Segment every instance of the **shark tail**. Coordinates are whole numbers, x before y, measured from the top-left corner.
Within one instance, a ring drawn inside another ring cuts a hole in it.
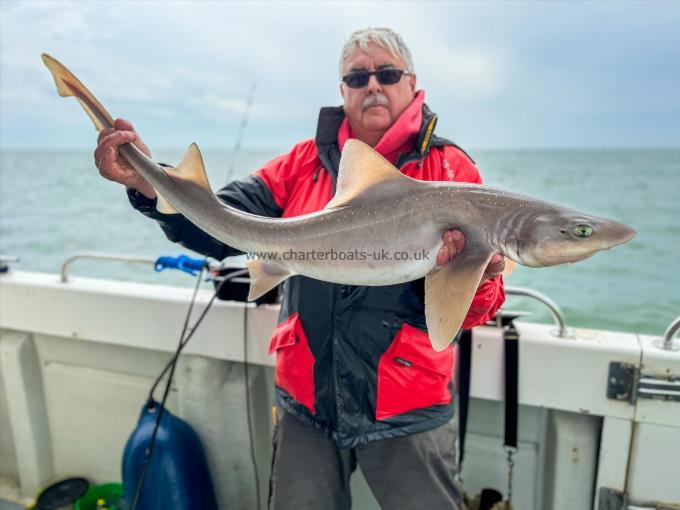
[[[58,61],[46,53],[42,53],[42,59],[44,63],[53,76],[57,89],[58,94],[63,97],[75,97],[79,102],[92,121],[97,131],[113,126],[113,119],[107,111],[82,83],[64,66]]]

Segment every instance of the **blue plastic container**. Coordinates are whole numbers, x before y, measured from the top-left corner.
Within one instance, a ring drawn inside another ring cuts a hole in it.
[[[193,510],[197,509],[208,510],[217,509],[216,499],[203,447],[197,434],[189,424],[165,410],[157,434],[150,464],[147,471],[143,487],[136,510]],[[125,500],[129,506],[133,500],[144,461],[145,451],[149,443],[157,417],[158,403],[154,402],[155,407],[145,404],[136,427],[128,440],[124,451],[122,472]]]

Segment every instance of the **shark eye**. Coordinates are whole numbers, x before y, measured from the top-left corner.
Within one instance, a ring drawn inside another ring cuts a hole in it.
[[[582,238],[586,238],[591,236],[593,232],[593,228],[591,226],[583,224],[582,224],[575,226],[572,231],[576,237]]]

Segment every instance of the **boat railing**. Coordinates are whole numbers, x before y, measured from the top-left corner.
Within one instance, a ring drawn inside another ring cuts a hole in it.
[[[510,295],[530,298],[544,304],[549,310],[557,326],[557,330],[554,334],[558,337],[565,338],[569,336],[569,330],[567,329],[563,313],[557,304],[547,296],[535,290],[521,287],[505,287],[506,295]],[[81,252],[70,257],[62,264],[60,273],[61,277],[61,282],[67,282],[70,268],[76,260],[89,259],[104,260],[124,262],[139,264],[152,265],[156,264],[156,259],[142,257],[100,252]]]
[[[680,350],[680,343],[673,340],[674,336],[680,331],[680,315],[671,322],[664,334],[663,338],[659,342],[655,342],[655,345],[665,350],[674,351]]]
[[[557,328],[552,334],[560,338],[568,338],[571,334],[566,324],[563,312],[555,302],[545,294],[529,288],[505,286],[506,295],[530,298],[545,305],[549,310]],[[82,259],[106,260],[149,265],[155,266],[157,259],[100,252],[82,252],[74,255],[65,260],[60,269],[61,282],[67,282],[69,270],[75,261]],[[674,336],[680,331],[680,315],[669,325],[662,338],[654,343],[657,347],[674,352],[680,350],[680,343],[673,340]]]
[[[60,273],[61,277],[61,282],[66,283],[68,279],[69,270],[75,261],[83,259],[87,259],[104,260],[124,262],[139,264],[148,264],[152,266],[156,263],[156,259],[142,257],[100,252],[82,252],[74,255],[65,260],[61,267]]]
[[[557,327],[558,330],[551,332],[560,338],[566,338],[570,336],[570,333],[566,325],[563,313],[557,304],[549,297],[535,290],[527,288],[506,286],[505,289],[506,295],[525,297],[538,301],[546,306],[549,310]]]
[[[156,262],[156,259],[118,254],[114,254],[102,252],[90,252],[88,251],[75,254],[64,261],[60,269],[61,282],[67,282],[70,269],[74,262],[82,259],[115,261],[149,265],[153,266]],[[544,294],[532,289],[517,287],[505,287],[506,294],[510,295],[530,298],[540,302],[547,306],[558,328],[555,334],[559,337],[564,338],[569,336],[569,331],[566,326],[563,313],[557,304],[550,298]],[[675,327],[680,326],[680,321]]]

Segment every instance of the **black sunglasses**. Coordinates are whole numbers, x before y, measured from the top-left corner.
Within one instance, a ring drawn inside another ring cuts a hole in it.
[[[403,75],[412,75],[408,71],[397,69],[388,68],[375,71],[358,71],[352,72],[342,77],[342,81],[350,88],[361,88],[367,86],[371,76],[375,76],[379,84],[384,85],[392,85],[398,83]]]

